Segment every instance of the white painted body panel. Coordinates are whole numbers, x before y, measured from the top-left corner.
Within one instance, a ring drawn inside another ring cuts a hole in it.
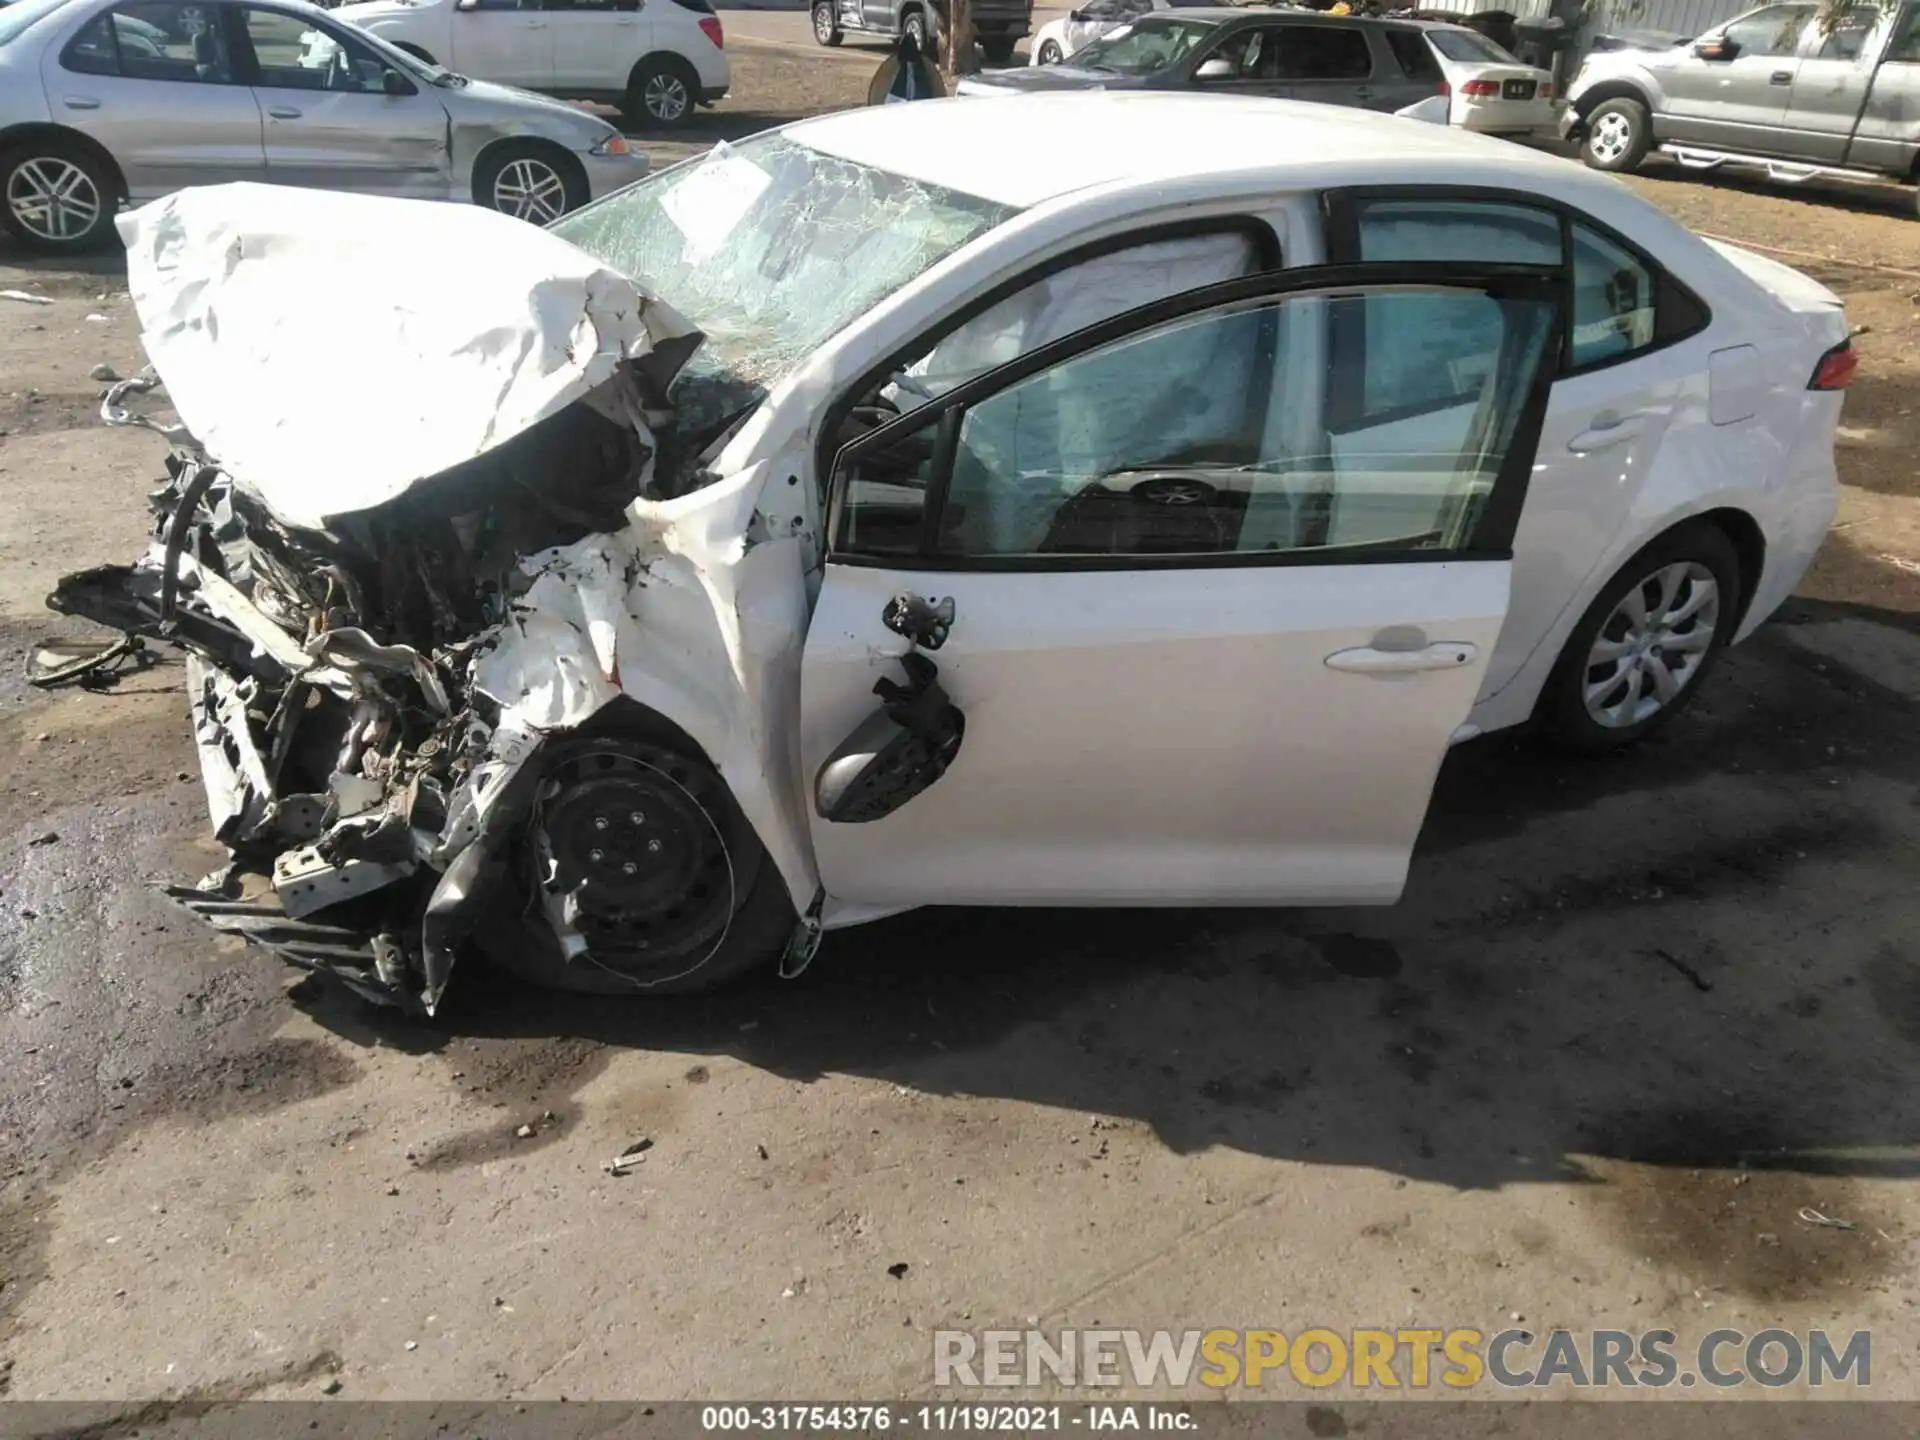
[[[1810,281],[1706,244],[1610,177],[1458,130],[1333,107],[1212,97],[1080,95],[1014,98],[994,107],[940,100],[831,116],[789,127],[795,139],[908,176],[1028,207],[893,293],[799,361],[748,420],[704,457],[716,480],[680,500],[633,503],[627,529],[530,561],[536,604],[488,658],[485,687],[510,707],[496,762],[511,768],[515,733],[576,724],[623,691],[675,720],[707,751],[770,851],[799,909],[823,894],[829,926],[940,901],[1175,904],[1391,899],[1398,893],[1440,755],[1450,739],[1526,720],[1568,631],[1623,560],[1675,523],[1723,506],[1751,517],[1765,539],[1766,561],[1740,633],[1748,633],[1793,588],[1834,510],[1833,435],[1840,397],[1806,391],[1815,358],[1846,333],[1837,302]],[[1054,255],[1170,220],[1251,214],[1273,225],[1290,267],[1322,261],[1321,188],[1416,184],[1488,187],[1575,206],[1634,241],[1706,301],[1715,321],[1701,337],[1555,386],[1513,562],[921,576],[921,593],[956,595],[961,622],[938,662],[970,724],[955,770],[889,820],[816,834],[808,795],[814,765],[874,704],[869,690],[901,643],[878,620],[901,575],[822,565],[820,425],[847,388],[981,294]],[[1388,679],[1327,669],[1325,655],[1407,623],[1474,650],[1460,671]],[[1564,446],[1598,407],[1650,410],[1636,445],[1574,460]],[[1707,378],[1716,349],[1753,348],[1733,410],[1752,413],[1717,426]],[[1196,142],[1225,126],[1242,141],[1231,148]]]

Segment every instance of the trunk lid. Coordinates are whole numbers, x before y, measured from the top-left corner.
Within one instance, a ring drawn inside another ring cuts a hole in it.
[[[1850,331],[1841,298],[1829,288],[1802,272],[1780,262],[1726,242],[1703,238],[1708,245],[1769,294],[1775,301],[1801,321],[1813,338],[1831,346],[1847,338]]]

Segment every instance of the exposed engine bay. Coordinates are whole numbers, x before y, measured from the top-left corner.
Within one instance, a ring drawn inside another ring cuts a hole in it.
[[[378,999],[433,1010],[458,948],[491,904],[496,928],[530,904],[581,955],[603,942],[639,986],[671,978],[725,927],[733,911],[734,869],[755,858],[757,843],[723,795],[700,795],[696,770],[678,763],[672,744],[581,731],[495,787],[500,758],[539,746],[538,734],[502,732],[503,707],[523,697],[490,693],[487,659],[511,629],[538,572],[524,562],[617,530],[657,457],[636,429],[576,404],[438,479],[320,531],[287,527],[215,464],[175,451],[168,482],[152,495],[156,538],[140,561],[67,576],[48,600],[52,609],[184,647],[190,704],[215,833],[234,858],[211,885],[168,892],[204,918]],[[533,853],[505,842],[524,825]]]

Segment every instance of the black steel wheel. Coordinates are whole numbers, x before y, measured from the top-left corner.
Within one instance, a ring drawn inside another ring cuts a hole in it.
[[[482,926],[478,939],[489,959],[531,981],[548,987],[605,994],[662,993],[707,989],[763,962],[771,964],[791,934],[795,915],[778,872],[720,776],[705,761],[649,738],[611,734],[560,740],[544,758],[538,799],[516,846],[520,923],[509,927]]]

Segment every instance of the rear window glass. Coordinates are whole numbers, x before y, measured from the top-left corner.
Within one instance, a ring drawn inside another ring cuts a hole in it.
[[[1462,62],[1511,64],[1518,63],[1515,57],[1493,41],[1472,31],[1435,29],[1427,34],[1435,50],[1448,59]]]
[[[1423,80],[1440,78],[1440,69],[1423,36],[1411,30],[1391,29],[1384,32],[1390,50],[1404,73],[1410,78]]]

